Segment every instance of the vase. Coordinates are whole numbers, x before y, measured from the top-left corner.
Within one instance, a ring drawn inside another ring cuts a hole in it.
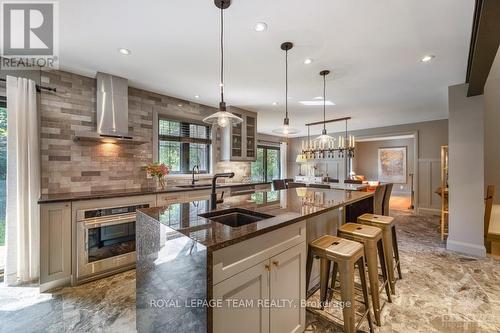
[[[159,190],[164,190],[166,186],[166,181],[164,177],[160,177],[156,178],[156,189]]]

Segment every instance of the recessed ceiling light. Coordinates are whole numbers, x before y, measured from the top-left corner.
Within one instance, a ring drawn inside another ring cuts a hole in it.
[[[119,48],[118,50],[120,54],[125,55],[131,55],[132,52],[130,52],[132,51],[126,48]]]
[[[257,32],[262,32],[266,30],[267,30],[267,24],[263,22],[259,22],[254,25],[254,30]]]
[[[178,107],[182,107],[184,105],[182,104],[178,104]]]
[[[199,99],[201,97],[199,95],[195,95],[194,98]]]
[[[313,98],[316,100],[321,100],[324,98],[321,96],[317,96]]]
[[[307,106],[323,106],[324,102],[321,100],[313,100],[311,101],[299,101],[300,104]],[[327,105],[332,106],[336,104],[331,101],[327,101],[329,100],[325,101],[325,105]]]
[[[278,106],[278,102],[272,102],[272,105],[276,106],[277,104]]]
[[[304,64],[308,64],[307,65],[312,63],[314,61],[310,58],[306,58],[304,61]]]
[[[426,56],[422,57],[421,61],[424,62],[428,62],[435,58],[435,56],[433,55],[424,55]]]

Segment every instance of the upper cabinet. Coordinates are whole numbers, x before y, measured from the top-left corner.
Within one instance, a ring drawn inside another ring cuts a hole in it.
[[[228,111],[242,118],[243,122],[234,126],[229,126],[222,129],[221,136],[221,161],[256,161],[257,137],[257,115],[256,113],[244,110],[234,107],[228,107]]]

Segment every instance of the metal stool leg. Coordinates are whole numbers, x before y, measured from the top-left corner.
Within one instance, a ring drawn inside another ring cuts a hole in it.
[[[320,299],[321,309],[324,309],[324,307],[326,300],[327,296],[328,286],[330,271],[330,261],[327,259],[321,258],[320,261]]]
[[[312,268],[314,256],[311,246],[308,246],[307,256],[306,263],[306,294],[309,289],[310,277],[310,276],[312,272]]]
[[[341,289],[341,300],[343,305],[344,333],[353,333],[356,331],[355,308],[354,270],[354,263],[347,261],[339,263],[339,269]]]
[[[386,293],[388,300],[389,303],[392,303],[391,293],[390,286],[390,282],[389,282],[387,266],[385,260],[385,256],[382,238],[377,244],[379,259],[381,265],[382,273],[384,281]]]
[[[396,229],[394,225],[392,227],[392,234],[393,248],[396,261],[397,269],[399,277],[399,279],[400,279],[404,278],[402,276],[400,263],[400,259],[398,245],[396,231]]]
[[[333,297],[333,293],[335,288],[336,282],[336,278],[338,274],[338,264],[335,262],[333,262],[333,267],[331,281],[331,287],[330,285],[331,291],[329,297],[329,301],[331,301]]]
[[[365,266],[364,257],[362,257],[358,260],[358,264],[357,264],[360,277],[363,294],[363,298],[364,300],[367,313],[367,318],[369,326],[370,332],[373,333],[374,330],[371,315],[368,291],[365,272]]]

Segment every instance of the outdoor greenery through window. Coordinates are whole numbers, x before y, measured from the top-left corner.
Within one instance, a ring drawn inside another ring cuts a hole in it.
[[[253,181],[270,181],[280,178],[280,149],[277,147],[272,147],[258,146],[257,151],[257,156],[256,161],[251,163],[251,177]]]
[[[176,174],[186,174],[191,172],[196,164],[200,173],[210,173],[210,149],[211,145],[210,134],[210,127],[193,123],[183,122],[159,118],[159,162],[164,163],[170,167],[171,173]]]

